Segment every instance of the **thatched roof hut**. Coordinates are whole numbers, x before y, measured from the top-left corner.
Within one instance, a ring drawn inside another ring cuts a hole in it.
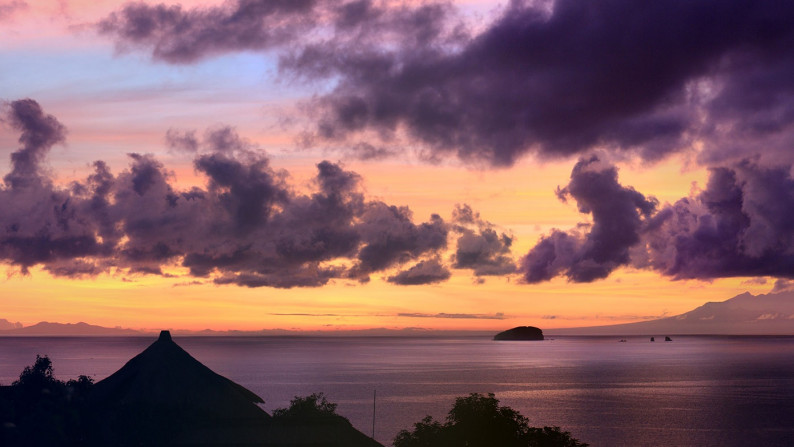
[[[225,445],[264,445],[272,418],[256,404],[264,402],[260,397],[245,388],[214,372],[192,357],[172,340],[169,331],[162,331],[159,339],[113,374],[95,385],[91,395],[92,406],[97,410],[96,443],[110,445]]]
[[[158,340],[128,362],[119,370],[94,386],[90,396],[90,404],[93,416],[86,444],[100,446],[242,446],[291,447],[376,447],[381,445],[354,428],[346,418],[335,414],[318,418],[304,417],[289,417],[273,418],[257,405],[265,402],[254,393],[209,369],[172,341],[169,331],[162,331]]]

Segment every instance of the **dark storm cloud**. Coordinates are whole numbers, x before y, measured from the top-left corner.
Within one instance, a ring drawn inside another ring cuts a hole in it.
[[[260,226],[268,220],[274,205],[284,203],[289,199],[285,188],[275,176],[269,166],[268,160],[264,158],[250,160],[246,163],[222,153],[215,153],[198,157],[194,164],[197,170],[206,174],[209,179],[208,191],[228,213],[230,218],[229,223],[240,230],[249,230]]]
[[[373,39],[358,42],[356,47],[328,43],[310,46],[283,61],[283,67],[308,77],[330,74],[341,77],[334,91],[315,101],[322,111],[315,134],[327,140],[355,140],[359,135],[392,137],[401,131],[436,154],[454,154],[465,160],[483,160],[495,165],[508,165],[528,151],[545,156],[568,156],[597,146],[639,154],[650,161],[689,147],[698,139],[705,143],[707,157],[719,153],[717,143],[732,142],[739,154],[757,150],[749,141],[763,135],[780,153],[790,147],[794,117],[794,55],[788,50],[794,43],[794,6],[782,1],[680,1],[662,2],[558,0],[548,12],[521,1],[512,2],[501,17],[469,40],[453,40],[448,33],[436,32],[428,39],[417,38],[419,31],[401,30],[407,39],[395,48]],[[426,15],[424,29],[441,30],[449,21],[449,14]]]
[[[4,177],[5,184],[12,189],[18,189],[32,186],[42,181],[41,164],[53,145],[61,143],[65,140],[66,128],[52,115],[45,114],[37,102],[29,99],[12,101],[8,106],[3,120],[8,121],[12,128],[20,132],[19,142],[22,146],[11,155],[12,171]]]
[[[421,261],[406,270],[398,272],[396,275],[388,277],[387,281],[394,284],[403,285],[419,285],[436,283],[445,281],[449,279],[451,275],[449,269],[442,264],[439,259],[435,258]]]
[[[471,25],[451,4],[429,2],[411,6],[369,1],[316,1],[239,0],[208,8],[184,9],[178,6],[130,4],[99,23],[99,29],[116,40],[120,47],[143,47],[156,59],[174,63],[188,63],[206,57],[234,51],[271,50],[280,57],[280,72],[298,79],[331,81],[333,89],[314,98],[309,108],[316,125],[303,139],[313,143],[362,148],[350,153],[373,159],[412,146],[429,159],[452,155],[477,163],[508,166],[527,152],[546,157],[565,157],[598,147],[655,160],[674,152],[702,146],[702,159],[707,162],[734,160],[759,152],[759,141],[766,156],[791,158],[790,148],[794,141],[794,19],[794,3],[774,0],[675,0],[662,2],[557,0],[552,2],[511,1],[491,23]]]
[[[456,251],[452,258],[452,267],[459,269],[471,269],[476,276],[499,276],[513,273],[517,269],[510,250],[514,237],[504,232],[498,233],[493,224],[482,219],[469,205],[464,204],[458,206],[453,212],[454,231],[459,234],[456,243]]]
[[[747,160],[728,166],[711,168],[707,186],[702,191],[657,209],[656,201],[618,183],[616,169],[593,158],[577,163],[568,186],[558,192],[562,197],[575,199],[580,211],[592,215],[592,222],[566,232],[556,230],[541,239],[522,260],[522,272],[526,281],[531,283],[543,281],[562,275],[573,281],[590,281],[605,277],[620,265],[653,270],[675,279],[698,279],[707,280],[730,277],[777,277],[776,287],[787,287],[787,280],[794,279],[794,215],[790,212],[794,207],[793,165],[775,166],[764,165],[755,160]]]
[[[447,225],[439,215],[432,215],[430,221],[417,225],[412,222],[412,212],[406,207],[399,207],[388,205],[382,202],[372,202],[366,204],[361,215],[362,222],[357,225],[357,229],[362,238],[363,246],[358,254],[358,264],[352,273],[352,277],[362,276],[366,278],[370,272],[385,269],[416,258],[428,253],[434,253],[446,247],[448,230]]]
[[[45,113],[36,101],[26,99],[11,102],[6,106],[3,120],[20,133],[19,142],[21,147],[11,154],[11,172],[4,177],[5,188],[0,188],[0,232],[0,258],[9,260],[26,272],[29,267],[41,263],[58,263],[65,259],[77,258],[96,254],[99,248],[94,238],[86,234],[84,222],[75,219],[80,213],[69,192],[52,190],[49,179],[45,175],[43,161],[53,145],[64,142],[66,131],[64,127],[54,116]]]
[[[151,49],[153,59],[180,64],[194,62],[205,57],[233,51],[252,50],[262,50],[294,40],[313,25],[315,1],[311,0],[239,0],[226,2],[220,6],[203,8],[185,9],[178,5],[171,6],[163,4],[151,5],[141,2],[128,4],[99,23],[98,28],[101,33],[113,36],[121,49],[140,47]]]
[[[533,283],[548,280],[559,275],[565,275],[570,281],[587,282],[607,277],[617,267],[628,264],[630,260],[630,249],[640,242],[640,235],[644,222],[654,213],[657,203],[654,198],[647,198],[632,188],[623,186],[618,182],[617,169],[613,166],[602,163],[596,156],[578,161],[573,169],[570,182],[565,188],[558,191],[558,195],[562,200],[575,199],[580,212],[592,215],[592,225],[585,229],[567,232],[556,230],[541,239],[522,260],[522,271],[527,282]]]
[[[794,279],[794,216],[790,211],[794,205],[794,182],[791,165],[768,167],[753,161],[745,161],[729,167],[712,168],[706,189],[692,197],[682,199],[664,208],[648,223],[653,225],[646,231],[645,244],[635,255],[637,265],[650,267],[678,279],[750,276],[766,276]]]
[[[108,272],[172,276],[169,270],[181,265],[193,277],[205,277],[217,284],[233,284],[249,287],[319,287],[334,279],[354,279],[365,283],[371,274],[434,258],[447,246],[448,224],[436,214],[426,222],[414,223],[410,209],[366,198],[360,190],[360,176],[328,161],[318,163],[312,193],[295,193],[287,182],[288,173],[274,170],[265,155],[253,149],[229,127],[209,130],[195,152],[194,168],[206,177],[206,186],[181,190],[173,186],[174,174],[151,155],[129,154],[130,166],[115,175],[103,161],[94,162],[92,174],[65,187],[54,186],[41,166],[51,145],[63,141],[64,128],[33,100],[12,102],[5,119],[21,134],[22,148],[12,154],[12,170],[0,192],[0,259],[26,272],[36,264],[56,276],[83,277]],[[183,140],[185,134],[172,134],[167,138]],[[416,265],[403,274],[410,276],[419,269]],[[440,277],[435,270],[436,282],[450,277]]]

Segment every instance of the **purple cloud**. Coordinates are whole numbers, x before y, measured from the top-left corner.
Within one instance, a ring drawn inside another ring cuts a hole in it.
[[[403,285],[419,285],[443,282],[450,278],[451,272],[436,258],[421,261],[406,270],[398,272],[396,275],[388,277],[387,281],[394,284]]]
[[[657,204],[655,199],[646,197],[632,188],[622,186],[618,181],[617,168],[601,162],[596,156],[579,160],[573,169],[569,184],[557,193],[562,200],[575,199],[580,212],[592,215],[592,225],[582,229],[566,232],[556,230],[541,239],[522,260],[522,270],[525,280],[530,283],[545,281],[559,275],[564,275],[574,282],[587,282],[607,277],[614,269],[630,263],[630,249],[640,242],[642,229],[645,221],[652,216]]]
[[[14,190],[37,185],[43,180],[42,163],[54,144],[65,142],[66,129],[54,116],[45,114],[37,102],[30,99],[24,99],[11,102],[8,106],[4,119],[9,122],[12,128],[20,132],[19,142],[21,146],[18,150],[11,154],[12,171],[4,177],[5,184]]]
[[[645,235],[646,248],[637,255],[638,264],[645,265],[678,279],[699,278],[703,279],[744,276],[770,276],[780,278],[794,278],[794,219],[789,210],[794,208],[794,180],[791,175],[791,166],[769,167],[748,160],[729,167],[713,168],[706,189],[692,197],[682,199],[662,209],[653,219]]]
[[[516,266],[512,256],[510,248],[514,238],[510,234],[497,232],[493,224],[482,219],[478,213],[473,211],[469,205],[464,204],[458,206],[453,212],[454,231],[459,234],[456,243],[456,251],[452,258],[452,266],[457,269],[471,269],[476,276],[498,276],[510,274],[516,271]]]
[[[383,139],[388,142],[401,133],[422,144],[432,158],[452,153],[462,159],[508,166],[523,154],[534,153],[548,157],[570,156],[597,147],[639,155],[651,161],[691,147],[696,138],[705,142],[704,158],[726,156],[722,144],[731,143],[740,157],[757,150],[754,141],[761,137],[784,155],[793,140],[791,126],[794,121],[794,57],[788,49],[794,41],[794,6],[777,2],[673,1],[662,4],[630,1],[592,2],[557,0],[549,12],[522,1],[511,2],[501,17],[471,37],[455,32],[450,13],[425,14],[422,28],[412,29],[394,23],[391,29],[406,38],[400,45],[370,37],[345,46],[345,37],[305,47],[282,59],[282,68],[307,77],[339,76],[335,90],[315,101],[320,112],[315,135],[319,140],[344,141]]]
[[[315,128],[303,137],[305,141],[347,147],[354,156],[377,158],[404,150],[407,141],[429,160],[450,155],[472,162],[506,167],[525,154],[560,157],[582,154],[595,147],[653,160],[702,144],[702,161],[712,163],[743,159],[764,147],[763,156],[792,159],[789,148],[794,141],[794,54],[789,50],[794,44],[794,5],[787,2],[767,1],[678,0],[663,2],[557,0],[543,5],[521,0],[512,1],[495,20],[474,29],[451,4],[429,2],[414,7],[369,1],[271,1],[237,0],[213,7],[185,9],[179,6],[130,4],[98,23],[99,30],[123,47],[146,49],[154,59],[172,63],[190,63],[207,57],[237,51],[272,51],[279,56],[281,73],[299,80],[333,82],[331,91],[314,97],[311,108]]]
[[[532,283],[544,281],[563,274],[571,281],[584,282],[606,277],[617,267],[624,266],[653,270],[676,279],[709,279],[731,277],[772,277],[780,279],[794,279],[794,216],[788,211],[794,208],[794,182],[791,165],[769,166],[746,160],[730,166],[711,168],[707,187],[699,193],[659,208],[655,200],[617,182],[617,169],[592,158],[577,163],[568,186],[559,191],[562,197],[575,199],[581,212],[592,214],[592,224],[565,232],[556,230],[541,239],[522,260],[522,272],[526,281]]]
[[[151,155],[129,154],[130,166],[115,175],[103,161],[95,161],[93,174],[64,188],[53,185],[40,166],[51,146],[64,140],[65,130],[55,118],[44,113],[34,100],[12,102],[5,119],[20,133],[22,148],[12,154],[12,172],[5,177],[5,187],[0,189],[0,260],[19,266],[23,272],[38,264],[54,275],[75,277],[90,276],[116,269],[129,273],[170,276],[167,269],[180,264],[194,277],[210,277],[215,283],[257,287],[320,286],[333,279],[354,279],[365,283],[371,274],[436,256],[447,246],[448,224],[436,214],[425,223],[414,223],[409,209],[366,198],[360,190],[360,176],[326,160],[318,164],[313,193],[297,194],[286,181],[286,173],[273,170],[265,156],[251,148],[229,128],[212,129],[195,153],[194,168],[206,177],[206,186],[181,190],[173,185],[173,174]]]
[[[150,5],[142,2],[130,3],[97,24],[100,33],[114,37],[121,50],[137,47],[151,48],[153,59],[176,64],[191,63],[211,55],[248,50],[264,50],[294,40],[314,25],[315,0],[236,0],[219,6],[186,10],[179,5],[168,6],[164,4]]]

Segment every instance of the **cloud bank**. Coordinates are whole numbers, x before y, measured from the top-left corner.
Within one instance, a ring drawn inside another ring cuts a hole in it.
[[[646,266],[678,279],[748,276],[769,276],[789,279],[794,277],[794,217],[790,211],[794,205],[794,182],[791,165],[768,167],[746,160],[729,167],[713,168],[706,188],[696,196],[682,199],[664,208],[650,221],[644,238],[645,244],[636,257],[638,266]]]
[[[448,222],[437,215],[415,224],[411,210],[364,197],[356,174],[328,161],[318,164],[313,193],[293,192],[285,173],[272,169],[269,160],[227,126],[205,132],[170,130],[165,138],[170,149],[194,155],[194,168],[208,179],[205,186],[177,191],[167,168],[150,156],[130,153],[130,167],[115,174],[99,160],[92,175],[63,189],[53,186],[42,164],[50,149],[65,139],[66,129],[30,99],[8,104],[4,120],[21,135],[9,173],[3,176],[0,257],[24,270],[39,264],[58,275],[79,276],[114,270],[165,275],[163,267],[179,263],[194,276],[242,286],[319,286],[335,278],[366,282],[373,273],[386,272],[386,280],[400,285],[445,281],[454,269],[467,269],[477,276],[520,274],[529,284],[561,276],[580,283],[600,279],[621,267],[652,269],[675,279],[792,275],[792,235],[794,110],[794,3],[769,0],[676,0],[665,2],[555,0],[550,2],[511,1],[492,21],[474,26],[452,4],[428,2],[410,6],[371,1],[331,1],[233,0],[192,10],[178,5],[130,3],[103,19],[96,28],[123,50],[146,51],[159,63],[190,64],[232,52],[256,51],[278,56],[280,74],[324,89],[308,101],[312,125],[302,139],[309,143],[344,147],[361,158],[374,159],[397,155],[411,147],[430,160],[451,156],[477,165],[508,166],[527,154],[542,158],[579,157],[568,184],[557,192],[560,199],[573,201],[589,220],[576,228],[549,232],[516,265],[510,252],[512,238],[462,205]],[[620,183],[616,167],[602,160],[634,155],[651,162],[681,151],[692,151],[711,172],[705,189],[668,205]],[[594,149],[609,157],[592,157]]]
[[[589,282],[607,277],[619,267],[650,269],[675,279],[708,279],[746,276],[794,280],[794,164],[768,165],[755,158],[712,169],[706,187],[671,204],[660,205],[657,200],[619,182],[617,167],[594,156],[579,159],[567,184],[556,192],[560,200],[573,202],[589,219],[571,230],[554,230],[541,238],[516,266],[510,249],[514,238],[487,221],[467,205],[458,205],[448,222],[436,213],[424,222],[415,223],[410,209],[367,198],[361,191],[359,175],[329,161],[318,163],[312,192],[297,192],[289,185],[289,173],[273,169],[267,157],[229,127],[212,128],[199,138],[194,131],[169,131],[165,140],[174,148],[194,154],[194,169],[205,177],[207,183],[187,189],[175,188],[173,174],[151,155],[131,153],[129,166],[115,175],[104,161],[93,162],[93,174],[64,186],[55,186],[44,163],[53,146],[64,142],[68,131],[56,117],[46,113],[35,100],[25,99],[5,104],[1,121],[20,135],[0,192],[0,259],[26,273],[36,265],[57,276],[82,277],[104,273],[173,275],[177,272],[216,283],[253,287],[318,287],[334,279],[366,283],[374,273],[397,285],[433,284],[448,280],[455,269],[469,271],[477,278],[518,274],[529,284],[563,276],[574,282]]]
[[[557,230],[542,238],[534,248],[524,257],[522,264],[525,280],[530,283],[545,281],[561,274],[576,282],[587,282],[606,277],[616,268],[629,263],[629,249],[640,241],[640,231],[644,222],[655,210],[657,203],[654,198],[647,198],[630,187],[624,187],[618,183],[617,168],[602,163],[596,156],[578,161],[573,169],[570,182],[565,188],[558,191],[558,196],[563,200],[570,198],[576,201],[580,212],[592,214],[593,224],[576,231],[564,232]]]
[[[521,261],[521,272],[526,282],[536,283],[562,275],[575,282],[587,282],[606,277],[619,266],[650,269],[675,279],[696,279],[707,280],[726,277],[765,276],[794,279],[794,217],[790,211],[794,205],[794,165],[764,166],[756,161],[745,160],[727,167],[712,168],[706,189],[660,208],[654,199],[617,183],[617,168],[593,157],[580,160],[574,168],[570,183],[559,191],[561,199],[575,199],[581,213],[590,214],[592,221],[569,231],[555,230],[541,239]]]
[[[794,3],[769,0],[756,1],[686,0],[662,2],[557,0],[552,2],[511,1],[492,22],[473,27],[451,4],[431,2],[410,6],[370,1],[305,1],[295,2],[239,0],[201,9],[134,3],[112,14],[97,26],[120,46],[148,51],[156,61],[184,64],[225,53],[241,51],[270,51],[279,56],[281,72],[297,79],[331,82],[332,88],[312,100],[314,124],[305,141],[343,143],[347,147],[362,148],[361,157],[385,156],[411,141],[429,159],[452,155],[469,162],[505,166],[528,153],[544,157],[567,157],[598,148],[655,161],[673,152],[697,150],[705,163],[734,162],[753,154],[792,161],[794,106]]]
[[[326,160],[318,164],[311,193],[297,193],[288,184],[288,173],[273,169],[266,157],[228,127],[212,129],[199,138],[192,132],[169,131],[166,140],[173,147],[186,148],[195,155],[193,168],[207,179],[204,186],[181,190],[173,186],[173,174],[152,155],[129,153],[130,167],[114,174],[105,162],[95,161],[92,175],[63,187],[54,186],[43,166],[51,147],[65,140],[66,129],[55,117],[44,112],[37,102],[27,99],[8,103],[3,120],[20,134],[18,150],[11,154],[12,166],[0,190],[0,259],[26,272],[38,264],[54,275],[72,277],[91,276],[106,272],[170,275],[173,266],[182,266],[192,277],[212,279],[215,283],[255,287],[321,286],[333,279],[367,282],[372,274],[404,268],[386,280],[402,286],[447,281],[451,270],[441,261],[449,240],[460,232],[435,213],[426,222],[414,223],[411,210],[366,198],[360,190],[360,176]],[[457,268],[473,268],[471,263]]]

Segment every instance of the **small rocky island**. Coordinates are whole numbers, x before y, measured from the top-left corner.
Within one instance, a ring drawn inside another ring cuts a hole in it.
[[[496,334],[493,338],[495,340],[530,340],[534,341],[541,340],[545,340],[541,329],[531,326],[519,326]]]

